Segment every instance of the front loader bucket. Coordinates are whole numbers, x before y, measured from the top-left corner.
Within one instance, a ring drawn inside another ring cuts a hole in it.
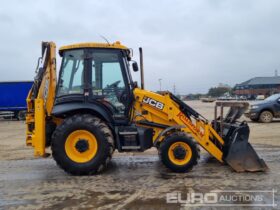
[[[225,156],[224,157],[224,161],[229,165],[237,172],[243,172],[247,171],[249,172],[266,171],[269,169],[268,168],[265,162],[264,162],[262,158],[261,160],[254,149],[248,141],[249,135],[249,129],[248,124],[244,123],[235,128],[233,132],[231,134],[229,138],[228,145],[225,146],[224,152]]]

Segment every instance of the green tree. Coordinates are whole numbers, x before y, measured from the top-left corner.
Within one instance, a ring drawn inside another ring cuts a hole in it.
[[[231,88],[227,87],[214,87],[210,88],[207,95],[213,97],[219,97],[226,93],[227,92],[231,92]]]

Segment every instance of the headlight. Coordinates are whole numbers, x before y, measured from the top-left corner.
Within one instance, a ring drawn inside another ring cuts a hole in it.
[[[260,107],[256,105],[252,105],[251,108],[252,109],[256,109]]]

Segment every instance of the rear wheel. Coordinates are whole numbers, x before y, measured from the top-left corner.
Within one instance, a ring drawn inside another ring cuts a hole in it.
[[[199,158],[199,149],[197,145],[192,139],[192,138],[188,136],[187,137],[185,133],[181,132],[177,132],[165,138],[163,141],[160,145],[159,151],[159,155],[161,159],[163,164],[168,168],[175,172],[186,172],[192,170],[193,166],[196,165]]]
[[[273,114],[269,111],[264,111],[262,112],[261,113],[259,119],[261,122],[266,123],[270,123],[273,119]]]
[[[21,121],[25,120],[26,116],[26,111],[18,111],[20,112],[16,113],[16,118]]]
[[[84,114],[82,115],[75,115],[64,120],[64,122],[56,128],[52,137],[52,151],[54,159],[61,168],[67,172],[74,175],[85,175],[94,174],[105,169],[111,158],[114,150],[114,142],[112,132],[106,124],[98,118],[88,114]]]

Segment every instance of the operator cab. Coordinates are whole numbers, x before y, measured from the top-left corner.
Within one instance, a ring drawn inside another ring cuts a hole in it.
[[[77,110],[77,107],[74,108],[73,103],[77,106],[81,106],[81,109],[87,107],[93,111],[98,111],[93,107],[98,107],[107,113],[108,116],[112,116],[114,122],[122,124],[128,121],[129,117],[128,116],[133,97],[133,83],[129,68],[129,62],[131,59],[131,53],[129,49],[117,42],[112,44],[90,43],[79,44],[62,47],[59,52],[62,57],[62,63],[58,83],[54,111],[56,111],[56,106],[64,104],[66,106],[72,105],[73,109]]]

